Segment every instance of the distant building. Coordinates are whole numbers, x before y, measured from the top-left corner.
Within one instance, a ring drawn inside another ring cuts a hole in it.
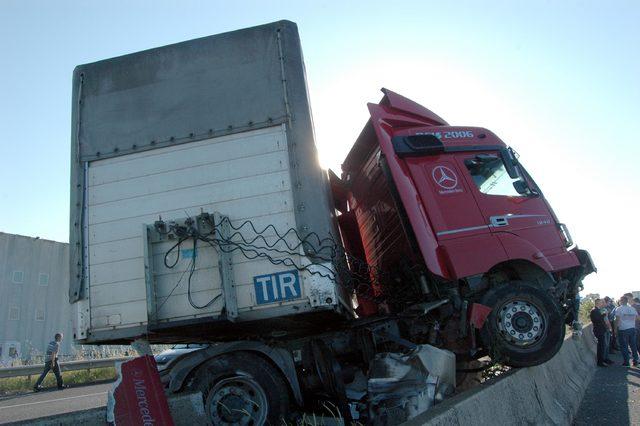
[[[0,364],[6,364],[16,359],[28,360],[37,355],[42,355],[48,343],[59,330],[66,335],[60,350],[63,355],[74,354],[72,328],[71,306],[68,301],[69,264],[69,244],[18,235],[7,234],[0,232]]]

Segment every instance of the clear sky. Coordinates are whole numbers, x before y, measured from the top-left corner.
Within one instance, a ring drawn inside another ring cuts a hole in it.
[[[321,163],[336,170],[367,119],[366,102],[379,100],[383,86],[420,102],[454,125],[477,125],[491,129],[521,154],[521,159],[544,191],[561,220],[567,223],[578,245],[591,251],[600,272],[585,281],[587,291],[616,296],[627,290],[640,290],[634,264],[637,260],[640,177],[640,6],[639,1],[394,1],[234,1],[16,1],[0,0],[0,231],[68,241],[68,203],[71,77],[74,66],[136,51],[282,19],[297,21],[302,39]]]

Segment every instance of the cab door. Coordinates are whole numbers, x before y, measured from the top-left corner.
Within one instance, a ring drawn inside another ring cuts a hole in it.
[[[458,237],[488,233],[487,228],[480,226],[483,222],[482,215],[467,182],[462,177],[462,172],[452,156],[447,155],[410,158],[405,160],[421,199],[421,204],[425,206],[438,240],[445,240]]]
[[[456,161],[455,156],[450,154],[408,158],[400,160],[406,164],[415,187],[419,195],[418,205],[423,206],[425,210],[444,256],[448,261],[448,267],[453,277],[462,277],[484,273],[492,266],[506,258],[506,253],[497,238],[490,233],[473,193],[474,189],[463,176],[465,172]]]
[[[464,176],[471,189],[490,232],[499,235],[510,259],[524,258],[538,263],[547,257],[562,254],[566,249],[557,229],[554,218],[542,196],[529,189],[535,187],[533,182],[529,182],[514,165],[515,176],[510,175],[506,161],[511,161],[506,150],[500,151],[467,152],[456,155],[456,163],[464,172]],[[550,265],[544,262],[547,270]]]

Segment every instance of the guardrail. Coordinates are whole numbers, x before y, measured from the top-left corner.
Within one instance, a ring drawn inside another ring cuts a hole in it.
[[[60,362],[60,368],[62,372],[67,371],[89,370],[99,368],[114,367],[116,362],[125,361],[131,359],[131,357],[122,357],[118,358],[110,358],[90,360]],[[32,365],[6,368],[0,368],[0,378],[20,377],[27,376],[37,375],[41,374],[44,368],[44,364],[36,364]]]

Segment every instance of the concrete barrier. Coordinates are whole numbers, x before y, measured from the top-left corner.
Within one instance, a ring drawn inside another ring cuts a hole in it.
[[[207,424],[202,399],[202,393],[198,393],[181,394],[169,397],[168,400],[169,406],[175,425],[180,426],[203,425]],[[72,412],[44,418],[31,419],[19,422],[13,424],[17,425],[51,426],[68,425],[79,425],[83,426],[106,425],[106,407],[101,407],[92,409]]]
[[[590,325],[583,329],[581,335],[567,338],[558,354],[551,360],[539,366],[513,370],[478,387],[447,400],[425,413],[404,424],[406,426],[431,425],[436,426],[443,425],[569,425],[573,421],[596,367],[594,337]]]

